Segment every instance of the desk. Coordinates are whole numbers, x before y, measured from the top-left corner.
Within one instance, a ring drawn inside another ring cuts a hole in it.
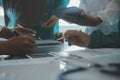
[[[120,64],[120,49],[107,49],[103,48],[105,49],[89,49],[81,50],[69,51],[65,51],[66,53],[71,54],[76,54],[76,55],[84,57],[85,58],[77,59],[72,59],[62,58],[57,56],[53,57],[38,58],[26,59],[10,60],[0,61],[0,80],[56,80],[58,79],[58,75],[62,72],[69,69],[75,68],[79,66],[83,66],[85,64],[83,63],[95,62],[99,63],[104,64],[111,62],[119,62]],[[75,74],[70,77],[72,77],[77,79],[78,80],[120,80],[120,77],[117,77],[108,75],[104,75],[91,69],[90,71],[87,71],[80,73]]]

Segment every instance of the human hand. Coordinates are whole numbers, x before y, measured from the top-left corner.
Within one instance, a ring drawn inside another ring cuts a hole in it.
[[[5,44],[3,46],[5,50],[6,51],[2,51],[5,53],[11,55],[21,55],[30,54],[33,50],[36,45],[34,40],[35,39],[31,37],[26,35],[19,35],[21,36],[17,36],[10,39],[7,40],[9,41],[5,41]]]
[[[17,27],[14,29],[16,30],[20,33],[19,34],[25,35],[34,36],[36,35],[36,31],[33,30],[28,28],[24,28],[24,27],[18,24],[17,23]]]
[[[78,25],[87,26],[96,26],[100,24],[101,22],[102,24],[102,22],[101,18],[97,17],[98,16],[95,17],[90,15],[86,13],[85,12],[85,11],[81,9],[81,11],[80,9],[81,12],[80,16],[82,17],[77,17],[69,15],[68,14],[64,17],[67,21],[78,24]]]
[[[19,35],[21,35],[25,34],[26,36],[26,34],[30,36],[34,36],[33,35],[35,36],[36,33],[37,32],[31,29],[25,28],[18,26],[17,27],[13,29],[9,29],[5,27],[3,27],[2,31],[0,33],[0,37],[7,38],[8,39],[13,37],[16,36],[13,32],[13,30],[16,30]]]
[[[63,33],[59,32],[55,34],[55,40],[57,40],[63,42],[64,42],[64,39],[59,39],[62,38],[64,36]]]
[[[85,47],[89,46],[91,38],[90,40],[90,36],[85,33],[81,32],[82,31],[73,30],[69,30],[67,31],[66,31],[64,35],[69,37],[66,38],[67,42],[68,40],[69,45],[75,45],[83,47]]]
[[[58,18],[54,15],[53,15],[45,22],[44,27],[46,28],[50,28],[54,26],[58,20]]]
[[[88,18],[86,12],[85,14],[84,10],[80,9],[81,14],[80,12],[79,17],[67,14],[63,17],[67,20],[67,21],[81,25],[87,24],[85,22],[87,19]],[[78,14],[77,13],[77,15],[78,15]]]

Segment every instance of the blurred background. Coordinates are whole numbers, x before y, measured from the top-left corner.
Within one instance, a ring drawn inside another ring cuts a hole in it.
[[[74,23],[69,23],[65,21],[60,19],[59,21],[60,25],[59,32],[63,32],[63,34],[66,30],[70,29],[69,30],[73,29],[76,30],[80,30],[84,31],[84,28],[86,27],[81,27],[80,25],[72,24]],[[2,3],[1,0],[0,1],[0,6],[1,4],[0,9],[0,25],[5,25],[4,22],[4,12],[2,7]],[[68,6],[69,7],[74,6],[79,7],[80,0],[70,0],[70,2]]]

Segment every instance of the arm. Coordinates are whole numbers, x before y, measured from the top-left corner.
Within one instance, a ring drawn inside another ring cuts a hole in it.
[[[119,44],[120,40],[120,32],[114,32],[109,35],[105,36],[107,35],[105,35],[100,31],[97,31],[93,32],[90,36],[91,40],[89,46],[87,47],[92,48],[105,48],[103,47],[112,48],[120,48],[120,42]]]
[[[87,35],[87,34],[80,31],[74,30],[69,30],[65,32],[66,33],[64,34],[69,36],[65,39],[68,40],[69,44],[72,45],[77,45],[82,47],[95,48],[120,48],[120,32],[114,32],[108,35],[105,35],[100,31],[99,30],[95,31],[89,35]]]

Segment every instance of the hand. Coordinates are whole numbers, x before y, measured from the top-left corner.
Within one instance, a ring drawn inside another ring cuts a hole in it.
[[[53,15],[49,18],[51,19],[46,20],[48,21],[44,23],[46,24],[44,24],[45,28],[50,28],[54,26],[58,20],[58,18],[54,15]]]
[[[64,35],[66,36],[67,35],[69,36],[65,39],[68,41],[69,45],[75,45],[83,47],[85,47],[89,46],[91,38],[90,40],[90,36],[85,33],[81,32],[82,31],[73,30],[70,30],[66,31]]]
[[[5,50],[5,51],[2,52],[9,54],[10,55],[21,55],[30,54],[33,50],[36,45],[35,46],[35,42],[33,38],[29,36],[25,35],[19,35],[21,36],[17,36],[8,40],[9,41],[5,41],[5,44],[3,46]]]
[[[24,28],[24,27],[18,24],[16,28],[15,28],[19,33],[20,34],[28,35],[33,36],[34,35],[35,36],[36,35],[36,31],[33,30],[28,28]]]
[[[31,37],[33,33],[35,36],[36,33],[37,32],[31,29],[20,27],[18,26],[14,29],[16,30],[18,30],[16,31],[20,34],[18,35],[22,35],[28,33],[29,33],[29,34]],[[11,30],[12,29],[9,29],[5,27],[3,27],[2,31],[0,33],[0,37],[7,38],[8,39],[13,37],[16,36]]]
[[[0,37],[7,38],[8,39],[14,36],[14,35],[11,31],[11,30],[5,27],[3,27],[1,32],[0,33]]]
[[[70,22],[76,23],[76,24],[84,26],[96,26],[100,24],[101,22],[102,24],[102,20],[98,17],[94,17],[89,15],[84,12],[85,11],[81,9],[80,11],[81,11],[80,17],[81,16],[80,18],[74,16],[68,15],[67,14],[64,18]]]
[[[59,32],[55,34],[55,39],[57,40],[62,37],[63,37],[63,33]],[[58,41],[64,42],[64,38],[62,39],[61,39]]]

